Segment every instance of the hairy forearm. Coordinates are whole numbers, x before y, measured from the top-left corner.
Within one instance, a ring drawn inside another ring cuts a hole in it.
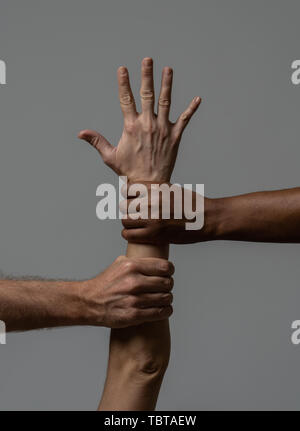
[[[154,410],[164,374],[168,364],[170,352],[170,340],[169,323],[167,319],[152,323],[146,323],[139,326],[123,329],[115,329],[111,331],[109,360],[105,387],[99,407],[100,410]],[[159,247],[147,245],[129,244],[127,251],[127,257],[159,257],[168,258],[169,246],[163,246]]]
[[[66,326],[83,323],[82,321],[83,317],[78,292],[79,286],[79,282],[67,281],[57,281],[35,280],[31,279],[23,280],[4,279],[0,281],[0,320],[4,321],[8,331],[20,331],[59,326]]]
[[[294,188],[285,190],[260,192],[225,198],[209,200],[208,209],[210,213],[207,218],[210,231],[209,239],[239,240],[244,241],[271,242],[300,242],[300,188]],[[199,237],[201,237],[201,231],[199,231]]]

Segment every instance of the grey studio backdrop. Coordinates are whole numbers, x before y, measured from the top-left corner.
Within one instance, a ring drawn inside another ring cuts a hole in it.
[[[300,88],[291,84],[291,62],[300,57],[299,36],[300,3],[296,1],[213,1],[113,1],[74,0],[31,1],[1,0],[0,21],[0,58],[7,62],[7,86],[0,86],[0,125],[1,129],[0,184],[1,209],[0,216],[0,266],[4,274],[83,279],[95,275],[125,251],[125,241],[120,238],[120,221],[99,221],[96,217],[96,187],[103,182],[117,183],[117,178],[102,162],[96,151],[75,137],[81,128],[95,128],[116,144],[121,133],[122,121],[117,92],[116,69],[125,63],[129,68],[134,91],[138,95],[141,59],[146,55],[154,57],[156,84],[158,90],[162,66],[174,66],[173,121],[195,94],[203,97],[203,104],[184,135],[173,180],[182,183],[204,183],[207,196],[216,197],[267,189],[299,186],[299,125]],[[158,409],[228,410],[235,409],[300,409],[300,347],[291,344],[291,322],[300,318],[300,245],[260,244],[229,242],[216,242],[184,246],[171,246],[171,259],[176,264],[174,314],[171,320],[172,338],[172,357],[159,398]],[[6,345],[0,345],[0,410],[61,410],[96,409],[105,377],[109,335],[108,328],[75,327],[13,334],[8,334]]]

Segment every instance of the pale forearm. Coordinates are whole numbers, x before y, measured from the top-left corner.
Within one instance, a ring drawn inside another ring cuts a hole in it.
[[[78,293],[79,286],[79,282],[69,281],[24,280],[4,279],[0,281],[0,320],[4,321],[6,325],[7,331],[20,331],[43,328],[61,326],[66,326],[78,324],[83,324],[83,315]]]
[[[141,67],[141,86],[140,91],[142,112],[138,114],[132,91],[130,87],[128,69],[122,66],[118,70],[118,78],[120,102],[124,118],[124,125],[122,134],[117,147],[113,147],[100,133],[92,130],[84,130],[80,132],[79,137],[85,140],[98,150],[105,163],[119,175],[127,177],[129,183],[139,183],[141,179],[146,181],[160,184],[169,183],[176,160],[179,144],[184,130],[201,103],[200,97],[193,98],[188,107],[179,117],[175,123],[169,122],[169,115],[173,72],[171,68],[167,67],[163,69],[157,114],[154,111],[154,95],[153,62],[151,58],[144,58]],[[155,406],[161,382],[169,359],[170,349],[170,339],[169,328],[167,318],[172,314],[172,307],[163,305],[156,311],[161,322],[153,324],[149,323],[129,330],[113,330],[111,334],[110,354],[107,377],[103,395],[99,408],[103,410],[124,409],[137,410],[141,409],[152,410]],[[127,256],[145,257],[152,256],[168,258],[168,246],[161,247],[129,245],[127,252]],[[128,241],[135,244],[139,241]],[[165,260],[164,267],[169,264]],[[163,280],[164,285],[169,281]],[[146,240],[145,244],[152,243]],[[169,244],[170,240],[164,243]]]
[[[160,320],[162,317],[159,313],[162,305],[167,306],[172,302],[172,265],[164,260],[156,258],[128,258],[120,255],[116,260],[97,276],[86,280],[78,281],[64,281],[42,280],[34,278],[18,280],[12,279],[0,279],[0,319],[5,322],[9,331],[34,329],[58,326],[81,325],[103,326],[111,328],[123,328],[147,322]]]
[[[129,328],[112,330],[111,334],[109,362],[105,387],[99,407],[100,410],[154,410],[164,374],[168,364],[170,352],[170,336],[168,319],[160,321]],[[167,259],[169,246],[165,246],[159,247],[146,245],[128,244],[127,256],[134,257],[162,257]]]

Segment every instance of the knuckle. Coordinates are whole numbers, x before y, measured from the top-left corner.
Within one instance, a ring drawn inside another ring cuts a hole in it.
[[[174,274],[175,270],[175,268],[172,262],[168,261],[167,264],[168,262],[168,271],[171,273],[169,274]]]
[[[156,131],[156,127],[155,126],[152,122],[153,121],[143,121],[142,126],[143,132],[147,134],[152,134]]]
[[[170,291],[173,289],[174,282],[172,277],[171,277],[167,279],[169,281],[166,283]]]
[[[154,100],[154,92],[152,90],[148,90],[144,89],[140,91],[140,97],[145,100],[152,101]]]
[[[173,277],[170,277],[170,290],[172,290],[174,286],[174,281]]]
[[[161,307],[157,309],[156,312],[156,316],[159,317],[163,317],[168,314],[167,312],[167,308],[169,307]]]
[[[171,103],[170,99],[166,98],[160,97],[158,101],[158,104],[163,107],[169,107]]]
[[[167,308],[166,306],[167,310],[166,312],[168,316],[171,316],[173,313],[173,306],[172,305],[169,305]]]
[[[124,217],[121,221],[124,228],[128,228],[130,227],[130,223],[129,219]],[[126,214],[127,214],[127,211],[123,212]]]
[[[167,273],[169,269],[169,263],[168,261],[164,261],[160,263],[160,268],[163,273]]]
[[[171,292],[173,287],[172,286],[172,282],[170,278],[168,278],[161,284],[161,288],[163,293],[167,293],[167,294]]]
[[[125,225],[124,224],[124,220],[123,223],[124,228],[121,233],[122,237],[126,240],[128,239],[128,232]]]
[[[166,318],[172,315],[173,311],[173,309],[172,305],[170,305],[163,307],[159,308],[157,312],[157,316],[158,316]]]
[[[187,112],[185,112],[181,114],[180,119],[180,120],[184,122],[188,121],[189,116]]]
[[[124,262],[124,271],[128,273],[131,273],[135,271],[136,269],[136,264],[131,260],[126,260],[126,262]]]
[[[174,273],[174,265],[169,261],[164,261],[162,262],[161,263],[161,270],[165,273],[169,273],[167,274],[172,273],[170,274]]]
[[[124,125],[125,130],[128,134],[132,134],[134,133],[136,128],[135,129],[135,125],[134,122],[130,121],[126,121]]]
[[[116,258],[116,262],[118,262],[119,263],[124,261],[125,259],[126,261],[126,257],[123,255],[121,255]]]
[[[164,304],[168,306],[172,304],[173,300],[173,296],[172,293],[165,293],[167,294],[163,294],[162,297]]]
[[[138,301],[136,297],[134,296],[129,296],[127,300],[128,307],[131,308],[136,308],[138,304]]]
[[[165,278],[164,281],[164,285],[168,287],[170,286],[171,282],[169,277],[167,278]]]
[[[91,145],[95,148],[98,149],[101,139],[99,136],[94,136],[96,137],[93,137],[91,141]]]
[[[127,294],[128,293],[132,291],[132,278],[130,276],[126,276],[128,277],[125,277],[123,281],[124,281],[123,286],[124,286],[124,290]]]
[[[140,318],[140,314],[139,310],[138,310],[134,308],[134,309],[131,310],[129,316],[130,314],[130,319],[133,321],[138,321]]]
[[[129,276],[127,279],[127,280],[129,291],[134,292],[139,289],[140,285],[140,282],[137,276]]]
[[[128,93],[125,93],[121,95],[120,99],[120,103],[123,105],[131,105],[133,102],[132,96]]]

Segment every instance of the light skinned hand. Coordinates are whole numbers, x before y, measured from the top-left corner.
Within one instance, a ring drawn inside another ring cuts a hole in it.
[[[156,258],[128,258],[124,256],[119,256],[106,270],[96,277],[86,281],[80,284],[79,295],[86,318],[86,324],[116,328],[122,328],[130,326],[135,326],[146,322],[163,320],[169,317],[173,313],[172,306],[173,297],[171,291],[173,287],[173,278],[171,277],[174,272],[174,267],[172,263],[164,259]]]
[[[113,146],[98,132],[91,130],[84,130],[79,133],[79,138],[88,142],[98,150],[104,162],[120,176],[127,176],[131,182],[144,180],[149,181],[169,182],[173,170],[182,133],[201,102],[200,97],[195,97],[186,110],[182,113],[174,124],[169,119],[173,72],[171,68],[167,67],[163,68],[160,94],[158,100],[157,115],[154,111],[155,102],[153,72],[153,62],[151,58],[144,58],[141,67],[141,86],[140,90],[141,104],[141,112],[138,113],[130,85],[128,69],[122,65],[118,70],[119,97],[124,119],[123,133],[117,146]]]

